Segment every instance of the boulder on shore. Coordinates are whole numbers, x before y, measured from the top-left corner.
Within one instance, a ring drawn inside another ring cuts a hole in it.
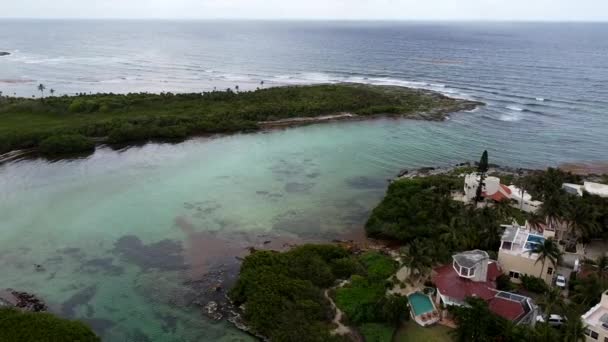
[[[7,52],[0,51],[0,56],[4,56],[11,55],[9,54],[11,53]]]

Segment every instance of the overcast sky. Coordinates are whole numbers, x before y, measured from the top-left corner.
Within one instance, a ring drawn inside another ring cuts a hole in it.
[[[239,19],[243,18],[258,19],[367,19],[402,20],[525,20],[578,21],[608,21],[608,0],[2,0],[0,17],[55,18],[138,18]]]

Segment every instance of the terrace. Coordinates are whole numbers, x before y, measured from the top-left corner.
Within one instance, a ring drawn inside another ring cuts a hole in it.
[[[524,228],[510,225],[502,225],[505,229],[501,241],[500,252],[525,257],[532,259],[536,259],[536,257],[532,251],[539,245],[543,244],[545,240],[544,236]]]

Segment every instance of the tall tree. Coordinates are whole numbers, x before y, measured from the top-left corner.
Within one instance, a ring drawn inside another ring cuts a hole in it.
[[[585,336],[584,332],[586,328],[581,318],[580,312],[573,307],[570,307],[566,312],[566,320],[561,330],[562,334],[562,340],[565,342],[585,342]]]
[[[594,207],[589,205],[578,198],[577,198],[569,203],[565,212],[564,219],[568,222],[568,226],[572,235],[576,237],[580,237],[587,239],[602,231],[597,222],[597,213]]]
[[[488,154],[487,150],[484,150],[481,157],[478,167],[479,182],[478,187],[476,191],[476,196],[475,201],[479,203],[482,199],[482,194],[485,183],[486,174],[489,168],[488,159]]]
[[[41,93],[41,98],[44,98],[44,91],[46,88],[47,87],[43,84],[39,84],[37,88]]]
[[[539,254],[535,263],[542,262],[542,266],[541,271],[539,275],[540,278],[544,279],[543,274],[546,261],[548,260],[555,269],[560,261],[563,254],[554,240],[549,238],[544,240],[543,244],[537,244],[534,249],[530,250],[529,253],[533,254]]]
[[[601,281],[601,279],[594,274],[593,274],[582,279],[579,279],[574,287],[573,292],[571,295],[571,299],[575,302],[587,308],[591,307],[599,302],[602,294],[605,289],[606,283]]]
[[[53,96],[55,92],[55,90],[51,88],[50,91],[51,96]]]

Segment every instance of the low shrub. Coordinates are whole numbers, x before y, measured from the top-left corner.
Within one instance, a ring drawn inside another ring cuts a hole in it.
[[[522,281],[522,286],[529,291],[536,293],[543,293],[549,290],[548,286],[543,279],[537,277],[525,275],[522,275],[521,279]]]
[[[24,312],[13,309],[0,309],[0,341],[7,342],[46,342],[74,341],[85,342],[97,342],[101,340],[93,333],[91,329],[81,322],[62,319],[48,313],[40,313]]]
[[[94,151],[95,145],[91,139],[79,134],[65,134],[61,135],[55,135],[47,138],[40,142],[39,149],[41,153],[49,155],[88,152]]]

